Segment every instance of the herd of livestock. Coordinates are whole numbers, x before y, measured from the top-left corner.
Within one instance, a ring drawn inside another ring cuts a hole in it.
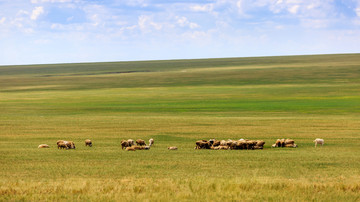
[[[263,149],[265,142],[262,140],[251,140],[245,139],[233,140],[227,139],[229,140],[219,140],[212,139],[208,140],[202,140],[196,141],[195,145],[196,145],[194,149],[200,149],[223,150],[250,150]],[[127,151],[145,150],[149,150],[154,143],[154,139],[152,137],[149,141],[149,145],[147,145],[145,141],[141,139],[138,139],[135,141],[131,139],[121,141],[121,147]],[[275,143],[271,147],[285,147],[296,148],[298,147],[294,140],[290,139],[277,139]],[[58,139],[57,144],[58,149],[76,149],[75,145],[73,141],[59,140]],[[317,138],[313,141],[316,148],[318,144],[323,145],[325,140]],[[89,139],[85,139],[85,146],[92,147],[92,141]],[[45,144],[40,144],[37,148],[49,148],[49,145]],[[168,150],[177,150],[177,147],[173,146],[168,148]]]

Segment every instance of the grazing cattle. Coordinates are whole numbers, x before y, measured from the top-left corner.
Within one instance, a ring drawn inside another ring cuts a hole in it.
[[[85,146],[93,147],[92,146],[92,141],[90,139],[86,139],[85,142]]]
[[[150,139],[149,140],[149,146],[152,146],[154,143],[154,139],[152,138]]]
[[[210,139],[209,141],[211,145],[213,145],[215,141],[215,139]]]
[[[144,150],[150,150],[150,145],[148,146],[144,146]]]
[[[177,150],[178,148],[174,146],[170,147],[168,147],[168,150]]]
[[[121,143],[122,149],[129,147],[129,145],[128,141],[124,140],[122,140]]]
[[[315,149],[317,146],[317,144],[320,144],[322,147],[324,143],[324,139],[317,138],[313,141],[315,144]]]
[[[37,147],[40,148],[49,148],[49,145],[45,144],[41,144]]]
[[[273,148],[278,147],[277,144],[273,144],[271,147]]]
[[[141,139],[137,139],[136,142],[136,143],[138,146],[142,146],[146,145],[145,141]]]
[[[130,148],[132,146],[135,145],[135,141],[131,139],[128,139],[127,141],[129,145]]]

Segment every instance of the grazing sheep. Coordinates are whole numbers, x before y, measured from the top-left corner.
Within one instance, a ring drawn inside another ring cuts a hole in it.
[[[227,144],[228,143],[224,140],[221,140],[220,142],[220,146],[226,146]]]
[[[297,148],[298,147],[297,144],[287,144],[283,147]]]
[[[130,148],[132,146],[135,145],[135,141],[131,139],[128,139],[127,141],[129,145]]]
[[[251,150],[254,149],[255,144],[256,146],[256,141],[251,140],[247,140],[249,141],[246,141],[246,149],[250,150],[251,148]]]
[[[294,144],[295,143],[294,140],[290,139],[286,139],[285,141],[285,145],[290,144]]]
[[[136,151],[135,148],[131,147],[127,147],[126,150],[127,151]]]
[[[281,142],[280,138],[279,140],[278,138],[275,143],[276,147],[282,147]]]
[[[274,145],[271,146],[274,147],[296,147],[298,146],[295,143],[295,141],[291,139],[277,139]],[[295,144],[296,146],[294,146]]]
[[[215,139],[210,139],[209,141],[211,145],[213,145],[215,141]]]
[[[63,140],[58,140],[57,143],[58,149],[61,149],[59,148],[64,149],[69,149],[71,145],[67,144],[70,142]]]
[[[211,145],[210,142],[209,142],[206,140],[198,140],[200,141],[196,141],[196,147],[194,148],[199,149],[210,149]]]
[[[56,145],[58,145],[58,149],[69,149],[67,145],[67,144],[64,143],[66,142],[60,142]]]
[[[229,138],[226,142],[227,146],[230,146],[234,141],[230,139]]]
[[[219,147],[221,146],[215,146],[217,147],[211,146],[211,149],[214,150],[219,150]]]
[[[58,140],[57,143],[57,145],[62,142],[64,142],[64,140]]]
[[[317,146],[317,144],[321,144],[322,147],[324,143],[324,139],[317,138],[313,141],[315,144],[315,149]]]
[[[256,143],[256,145],[252,148],[257,149],[263,149],[263,147],[265,143],[265,142],[261,140],[257,140]]]
[[[220,145],[220,141],[219,140],[215,140],[213,144],[211,145],[215,147]]]
[[[264,147],[262,146],[266,143],[265,142],[261,140],[257,140],[259,141],[255,141],[257,142],[256,145],[257,146]]]
[[[285,139],[282,139],[280,140],[281,146],[282,147],[286,146],[285,145]]]
[[[242,141],[238,141],[237,145],[238,149],[244,150],[242,149],[247,149],[247,141],[249,140],[240,140]]]
[[[238,143],[239,142],[235,141],[234,142],[233,141],[229,147],[231,150],[240,149],[238,147]]]
[[[177,150],[178,148],[174,146],[170,147],[168,147],[168,150]]]
[[[40,148],[49,148],[49,145],[45,144],[41,144],[37,147]]]
[[[146,145],[145,141],[141,139],[137,139],[136,142],[136,143],[138,146],[142,146]]]
[[[124,140],[122,140],[121,143],[122,149],[129,147],[129,145],[128,141]]]
[[[152,138],[150,139],[149,140],[149,146],[152,146],[154,143],[154,139]]]
[[[227,150],[231,147],[228,146],[219,146],[219,150]]]
[[[136,150],[144,150],[144,146],[139,146],[135,145],[131,147],[134,148]]]
[[[92,146],[92,141],[90,139],[86,139],[85,142],[85,146],[93,147]]]
[[[70,149],[76,149],[75,145],[73,141],[64,141],[64,142],[68,147]]]

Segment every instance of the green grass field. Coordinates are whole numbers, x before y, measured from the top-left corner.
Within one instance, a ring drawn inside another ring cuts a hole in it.
[[[360,201],[360,54],[330,55],[184,60],[40,65],[16,66],[0,66],[0,201],[83,201],[242,201]],[[209,138],[224,139],[261,139],[266,142],[264,150],[240,150],[194,150],[196,140]],[[120,140],[130,138],[155,139],[155,145],[148,151],[127,152],[121,149]],[[277,138],[293,138],[299,148],[270,148]],[[58,150],[55,143],[60,139],[75,141],[76,150]],[[318,137],[325,139],[324,147],[314,148],[313,140]],[[85,147],[84,142],[88,138],[93,140],[93,148]],[[50,144],[50,149],[37,149],[38,144]],[[178,151],[166,150],[170,146],[178,146]]]

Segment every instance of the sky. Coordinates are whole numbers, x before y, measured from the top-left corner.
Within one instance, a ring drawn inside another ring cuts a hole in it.
[[[264,56],[345,53],[360,53],[360,0],[91,0],[0,0],[0,65],[36,64],[113,61],[154,60]]]

